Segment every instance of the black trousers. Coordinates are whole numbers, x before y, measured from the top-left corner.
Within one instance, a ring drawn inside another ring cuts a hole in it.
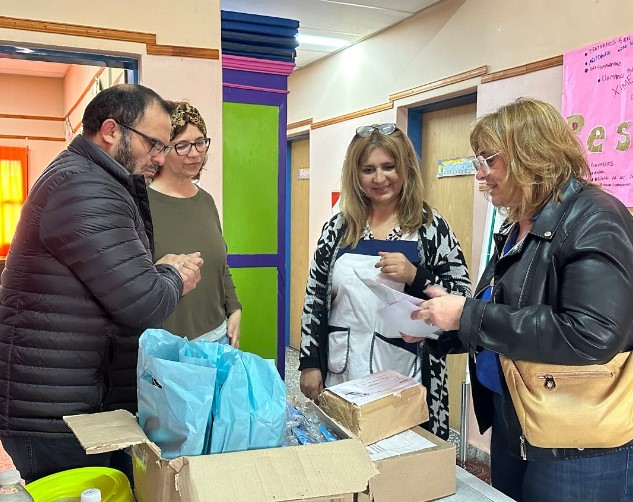
[[[117,451],[100,454],[88,455],[75,437],[61,438],[46,438],[27,436],[10,436],[1,438],[2,444],[4,448],[12,458],[23,479],[28,483],[49,475],[65,470],[83,467],[110,467],[122,471],[128,478],[133,487],[131,456],[122,451]]]

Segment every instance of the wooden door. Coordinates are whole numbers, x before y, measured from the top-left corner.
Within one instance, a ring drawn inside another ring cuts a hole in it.
[[[290,147],[291,177],[290,188],[291,192],[290,235],[290,316],[289,324],[290,328],[290,345],[295,348],[300,348],[301,326],[301,316],[310,261],[309,250],[309,213],[310,191],[309,166],[309,139],[293,140]]]
[[[458,238],[470,270],[472,270],[472,221],[475,179],[473,175],[437,178],[437,163],[442,160],[472,156],[469,141],[469,130],[476,117],[476,102],[422,113],[422,145],[421,160],[426,200],[446,218]],[[461,411],[461,385],[465,377],[467,354],[448,356],[449,399],[450,413],[449,422],[452,429],[459,430]]]

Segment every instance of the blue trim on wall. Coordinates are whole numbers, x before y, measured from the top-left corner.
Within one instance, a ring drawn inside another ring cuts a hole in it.
[[[417,108],[411,108],[408,113],[407,130],[407,134],[413,145],[413,146],[416,153],[420,158],[422,149],[422,110]]]
[[[0,53],[4,57],[16,59],[74,64],[105,67],[120,68],[133,71],[135,75],[134,82],[127,80],[131,83],[138,83],[138,60],[129,57],[125,57],[94,53],[74,52],[55,49],[48,49],[22,46],[0,45]]]
[[[409,109],[409,114],[412,111],[429,112],[448,108],[476,102],[477,97],[477,93],[470,93],[465,95],[436,102]]]
[[[258,73],[241,70],[224,68],[223,71],[223,83],[228,83],[246,86],[259,87],[257,90],[265,92],[269,89],[284,91],[278,94],[286,94],[288,77],[285,75]]]
[[[477,98],[477,93],[471,93],[465,95],[417,107],[408,109],[407,128],[407,135],[411,141],[419,158],[421,158],[422,146],[422,124],[423,114],[425,113],[476,102]]]
[[[256,90],[223,86],[223,101],[246,104],[256,104],[282,107],[287,99],[287,95],[284,93],[278,93],[268,92],[265,90]],[[280,109],[280,118],[282,114]]]
[[[243,268],[266,267],[272,267],[276,268],[285,266],[279,254],[229,254],[227,257],[227,261],[230,268]]]

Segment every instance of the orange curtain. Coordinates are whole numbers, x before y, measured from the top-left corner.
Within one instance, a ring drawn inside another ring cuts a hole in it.
[[[0,258],[4,258],[8,253],[10,244],[16,229],[22,206],[26,198],[27,188],[27,148],[5,147],[0,146]]]

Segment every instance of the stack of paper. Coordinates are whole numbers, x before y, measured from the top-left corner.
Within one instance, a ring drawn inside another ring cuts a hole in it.
[[[412,336],[437,339],[441,331],[437,327],[429,325],[421,320],[412,320],[410,317],[411,313],[419,309],[419,304],[424,300],[414,297],[393,289],[380,281],[379,276],[374,275],[361,270],[355,270],[356,276],[386,305],[377,312],[395,331],[392,337],[396,338],[400,337],[399,332]]]

